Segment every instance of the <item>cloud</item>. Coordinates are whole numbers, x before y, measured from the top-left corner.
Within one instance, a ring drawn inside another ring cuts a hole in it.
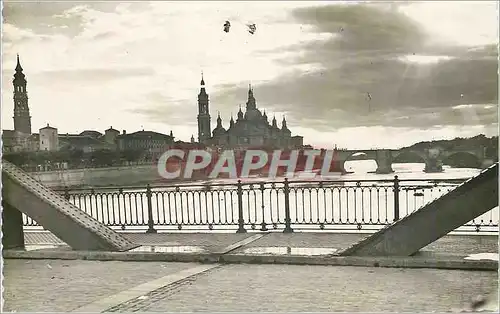
[[[42,35],[63,34],[70,37],[77,36],[84,28],[85,20],[82,14],[87,9],[97,10],[103,12],[113,12],[119,4],[118,2],[46,2],[42,1],[38,2],[13,2],[4,2],[2,14],[5,24],[14,25],[19,28],[35,30],[36,34]]]
[[[304,132],[306,142],[318,141],[318,134],[347,134],[343,131],[358,132],[363,127],[408,127],[426,131],[439,126],[455,132],[477,131],[476,127],[496,122],[497,80],[497,48],[491,36],[497,28],[482,22],[491,18],[480,3],[476,11],[454,4],[437,6],[414,4],[335,4],[327,3],[270,1],[249,3],[220,2],[156,2],[122,3],[116,2],[4,3],[3,90],[10,91],[16,53],[20,53],[27,78],[34,129],[49,122],[65,132],[77,132],[90,128],[102,130],[111,126],[132,131],[142,127],[166,133],[173,128],[176,136],[186,139],[196,132],[197,96],[199,91],[200,71],[204,70],[213,116],[220,110],[226,124],[231,113],[236,114],[239,105],[246,103],[248,84],[252,82],[259,107],[266,109],[269,117],[285,115],[294,134]],[[12,127],[12,93],[2,94],[2,125]],[[439,28],[440,19],[429,20],[426,15],[440,13],[445,27]],[[465,44],[452,32],[453,26],[461,27]],[[251,36],[247,30],[247,23],[257,23],[257,33]],[[231,20],[231,31],[226,34],[221,30],[224,20]],[[463,25],[477,26],[480,30],[463,29]],[[456,125],[469,125],[467,131]],[[470,104],[476,105],[471,107],[456,107]]]
[[[130,68],[106,69],[107,68],[87,69],[54,70],[49,70],[41,72],[38,75],[55,82],[63,82],[68,84],[85,83],[89,81],[96,82],[101,82],[111,80],[120,80],[132,77],[150,76],[155,73],[153,68],[143,67],[134,68]]]
[[[314,62],[320,64],[323,69],[300,75],[286,74],[272,81],[263,83],[255,87],[256,96],[261,106],[284,112],[307,126],[329,130],[346,127],[377,126],[428,128],[437,125],[484,125],[497,122],[497,106],[475,107],[477,120],[470,120],[468,116],[456,112],[452,107],[461,104],[496,104],[498,100],[497,52],[493,45],[473,48],[454,45],[439,45],[432,43],[432,39],[419,24],[397,10],[371,5],[332,5],[320,7],[296,9],[295,15],[299,22],[314,25],[319,33],[331,32],[330,40],[309,43],[305,53],[292,61],[304,64]],[[217,99],[233,99],[238,95],[243,95],[244,87],[225,90],[213,97]]]
[[[196,98],[201,69],[205,71],[207,82],[212,91],[232,86],[247,86],[249,81],[269,81],[283,73],[297,70],[281,61],[292,54],[283,55],[275,50],[295,43],[316,40],[323,35],[301,30],[299,25],[287,21],[287,4],[283,2],[245,6],[241,4],[209,3],[188,4],[177,2],[153,2],[138,4],[114,3],[108,6],[100,6],[96,3],[44,3],[23,5],[11,2],[5,12],[5,29],[12,40],[11,46],[4,47],[3,70],[3,90],[12,90],[11,80],[15,63],[15,55],[18,51],[27,77],[34,128],[47,122],[69,132],[74,132],[88,128],[106,128],[110,125],[132,129],[145,125],[162,132],[173,124],[184,125],[196,120]],[[3,93],[3,123],[11,127],[12,100],[10,93]],[[231,17],[234,26],[229,34],[222,33],[222,22]],[[249,21],[256,23],[258,36],[250,36],[245,25]],[[58,28],[46,27],[61,22]],[[68,119],[69,115],[80,119]]]

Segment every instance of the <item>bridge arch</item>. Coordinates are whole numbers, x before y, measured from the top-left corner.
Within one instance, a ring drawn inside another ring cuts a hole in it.
[[[410,150],[406,151],[400,151],[394,154],[393,153],[392,163],[395,164],[405,164],[409,163],[422,164],[422,170],[425,169],[425,166],[428,161],[428,159],[425,153],[419,151]]]
[[[481,168],[482,164],[482,158],[476,153],[468,151],[454,151],[456,152],[451,152],[442,157],[442,161],[444,165],[446,165],[457,168]]]
[[[413,151],[402,151],[398,152],[395,154],[393,154],[393,163],[424,163],[427,161],[427,157],[424,152],[415,151],[411,150]]]
[[[341,158],[341,166],[340,164],[342,170],[348,173],[353,173],[366,171],[367,173],[374,172],[378,169],[377,155],[375,150],[361,150],[357,151],[353,150],[346,155]],[[364,166],[362,169],[357,167],[351,168],[348,162],[357,161],[359,160],[368,161],[371,165],[366,164],[366,169]]]

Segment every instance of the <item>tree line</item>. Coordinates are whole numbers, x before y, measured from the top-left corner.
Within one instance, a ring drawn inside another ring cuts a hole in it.
[[[34,171],[41,166],[51,169],[56,168],[56,164],[66,164],[68,168],[80,168],[103,167],[121,166],[153,161],[153,157],[150,153],[138,150],[130,150],[118,151],[106,149],[102,149],[90,152],[85,152],[82,150],[44,151],[28,152],[9,152],[2,154],[4,159],[18,166],[27,170]]]
[[[404,147],[407,149],[411,149],[420,150],[427,149],[435,147],[441,147],[447,150],[476,149],[480,149],[485,148],[485,157],[498,161],[498,136],[487,137],[483,134],[481,134],[476,136],[468,138],[464,138],[458,137],[454,139],[450,140],[440,140],[428,141],[420,142],[408,147]]]

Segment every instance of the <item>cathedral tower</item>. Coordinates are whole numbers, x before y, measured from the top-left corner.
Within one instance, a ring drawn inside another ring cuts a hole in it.
[[[13,100],[14,98],[14,130],[26,134],[31,134],[31,120],[28,103],[28,99],[26,87],[27,86],[27,82],[23,73],[23,69],[20,63],[19,55],[17,55],[17,64],[15,69],[14,80],[13,78],[14,95]]]
[[[211,120],[209,112],[209,98],[207,92],[206,94],[204,78],[202,73],[201,87],[200,92],[198,96],[198,118],[197,116],[198,124],[198,141],[201,143],[206,143],[211,137]]]

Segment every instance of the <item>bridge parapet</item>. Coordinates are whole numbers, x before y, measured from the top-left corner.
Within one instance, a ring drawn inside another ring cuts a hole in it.
[[[377,169],[376,173],[384,174],[393,173],[392,164],[396,158],[402,154],[410,154],[418,156],[425,164],[425,172],[443,172],[443,161],[456,154],[463,153],[471,155],[478,159],[479,164],[483,163],[485,156],[485,149],[483,148],[472,149],[466,148],[465,149],[459,148],[448,150],[441,147],[433,147],[423,150],[406,148],[397,150],[395,149],[379,149],[357,150],[337,150],[337,155],[341,169],[345,172],[344,163],[355,154],[364,154],[367,159],[374,159],[377,163]]]

